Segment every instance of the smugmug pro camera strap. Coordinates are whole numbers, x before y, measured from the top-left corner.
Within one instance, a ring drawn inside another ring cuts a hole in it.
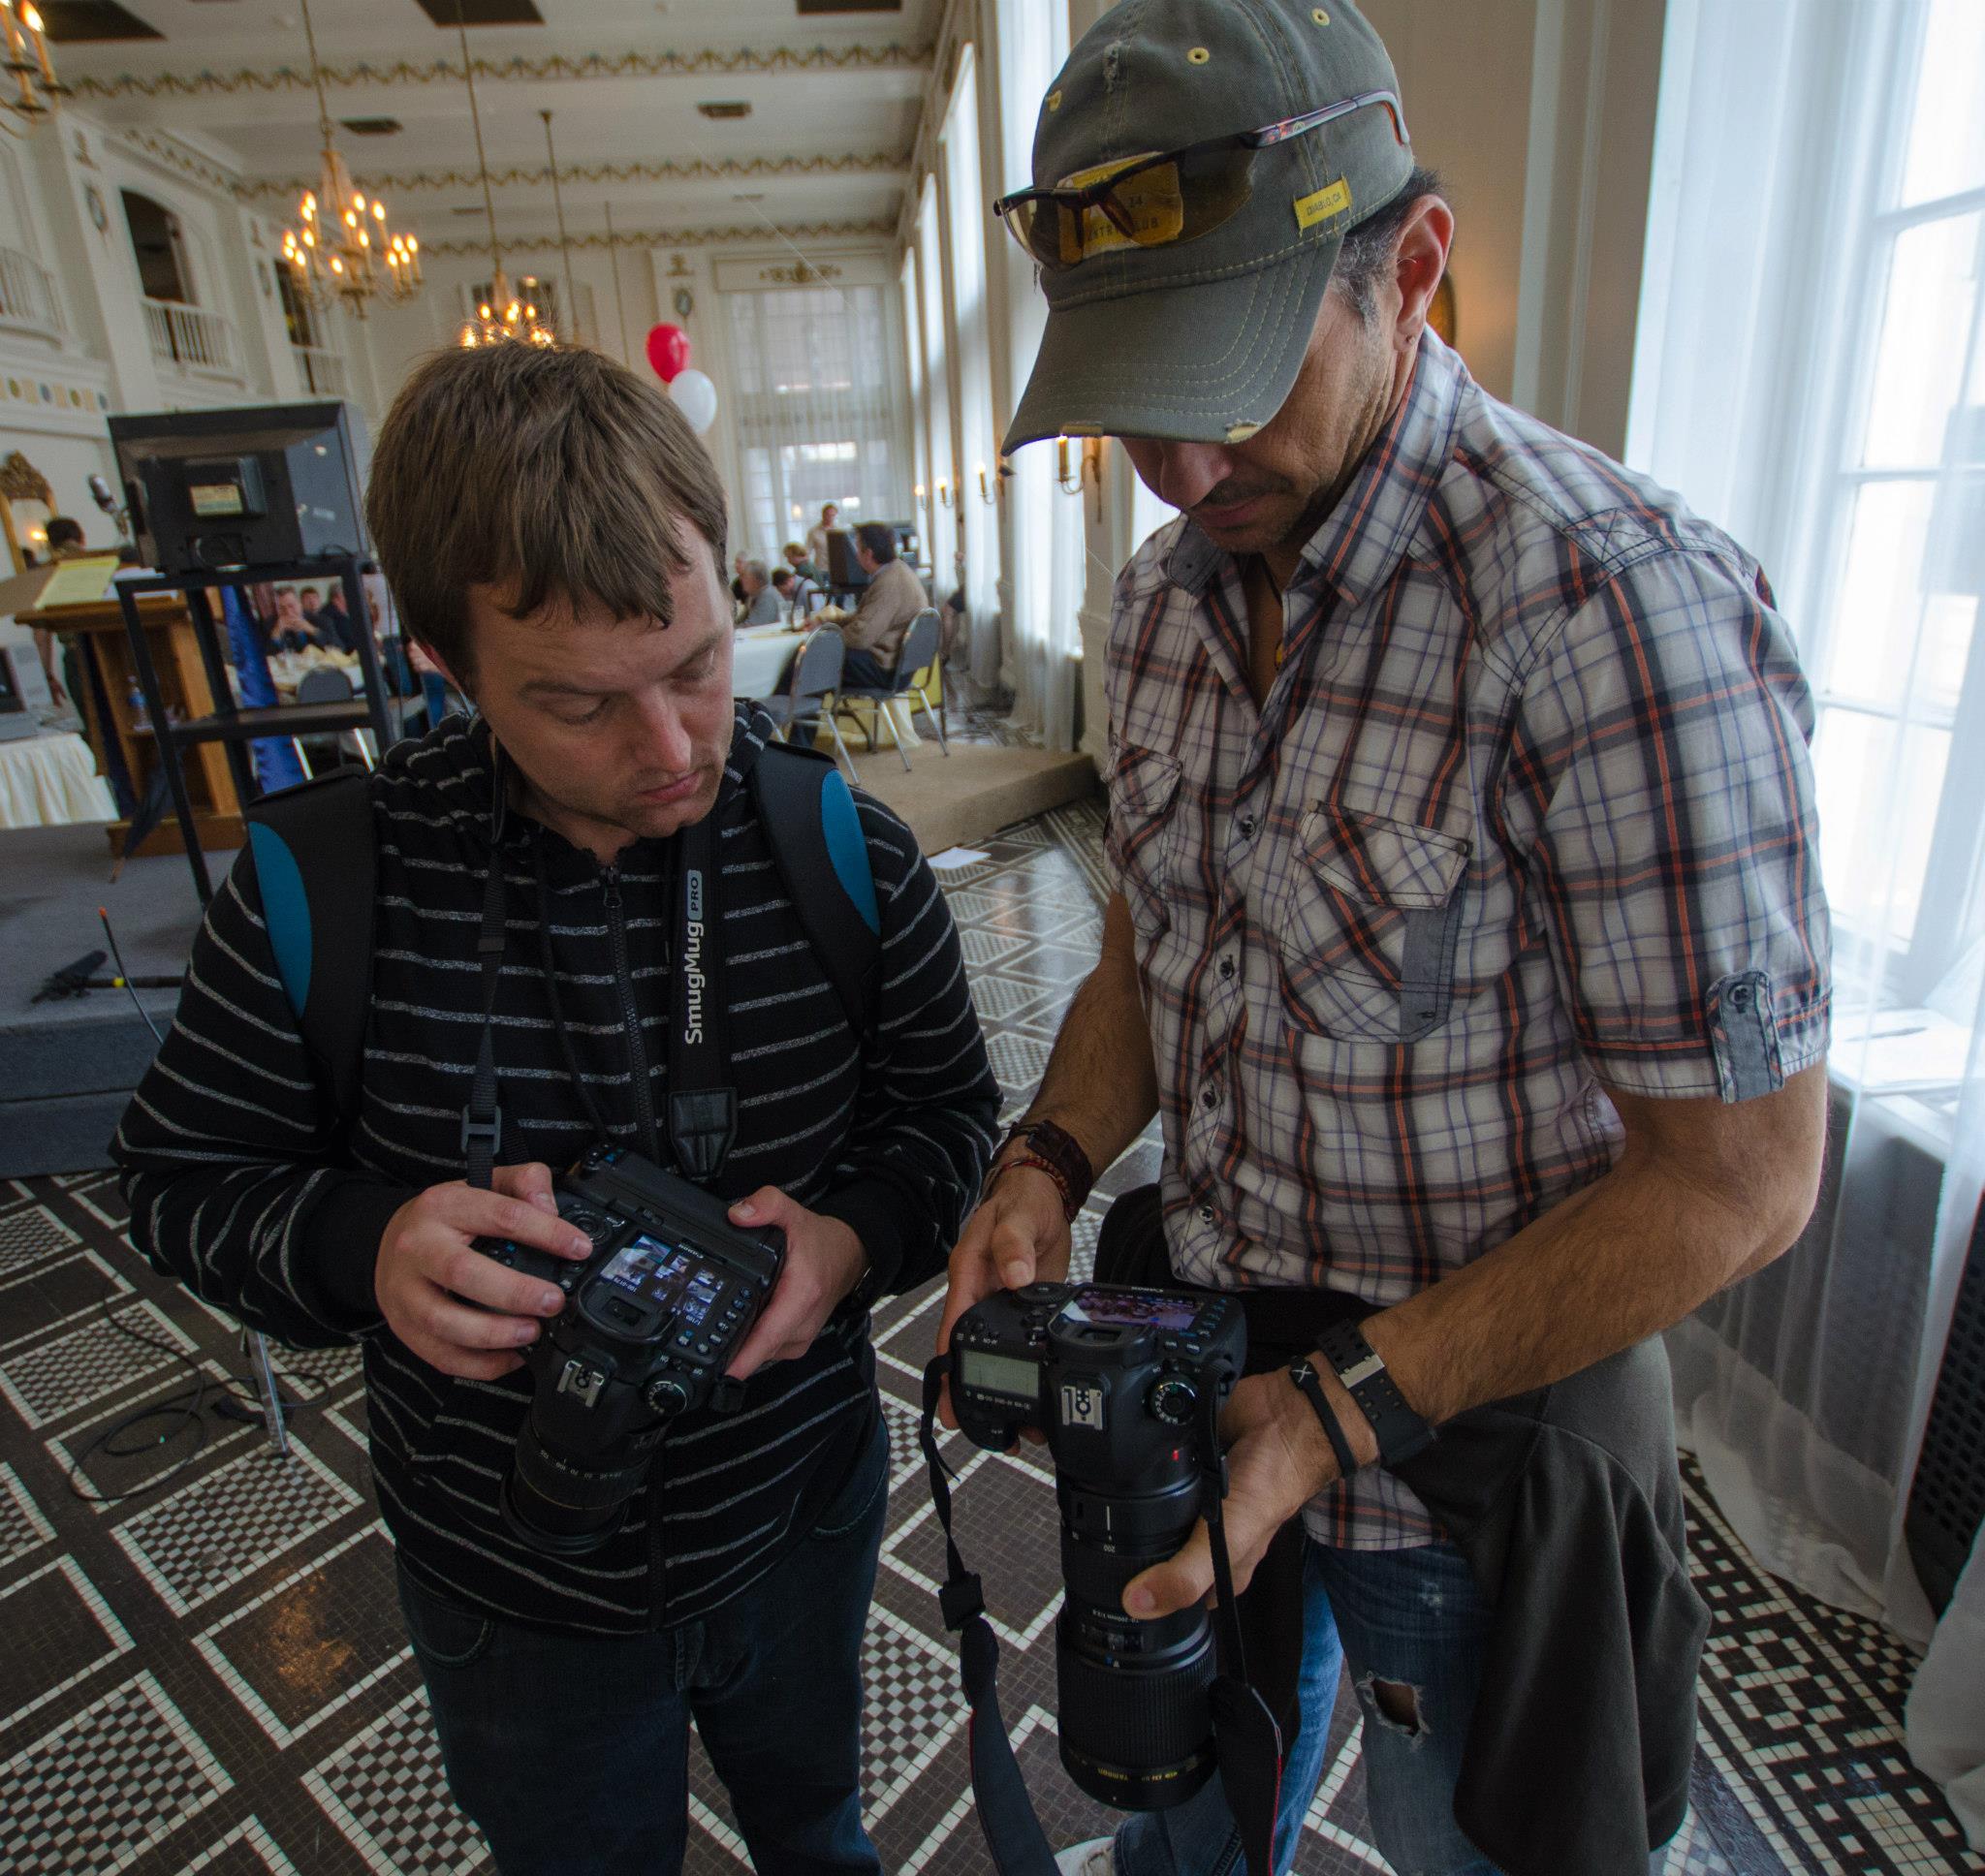
[[[961,1676],[969,1710],[969,1758],[975,1805],[997,1876],[1056,1876],[1056,1861],[1026,1791],[997,1701],[997,1640],[986,1612],[981,1578],[966,1569],[953,1531],[950,1470],[939,1450],[934,1424],[939,1395],[953,1363],[949,1353],[934,1357],[924,1371],[919,1443],[929,1470],[934,1511],[944,1534],[947,1569],[938,1596],[945,1625],[961,1637]],[[1215,1582],[1215,1630],[1221,1672],[1210,1688],[1216,1756],[1224,1795],[1238,1828],[1249,1876],[1272,1876],[1283,1753],[1279,1726],[1249,1679],[1222,1517],[1228,1472],[1218,1435],[1218,1403],[1208,1395],[1200,1427],[1201,1513],[1207,1523]]]

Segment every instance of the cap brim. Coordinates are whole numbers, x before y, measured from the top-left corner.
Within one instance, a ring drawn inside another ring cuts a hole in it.
[[[1236,442],[1270,421],[1284,401],[1300,370],[1341,241],[1330,239],[1304,245],[1289,260],[1233,277],[1156,289],[1051,309],[1033,370],[1001,448],[1003,453],[1059,434],[1129,436],[1190,442]]]

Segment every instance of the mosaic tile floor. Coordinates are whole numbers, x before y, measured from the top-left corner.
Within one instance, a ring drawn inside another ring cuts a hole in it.
[[[284,1463],[252,1428],[214,1411],[244,1365],[228,1323],[153,1276],[129,1249],[114,1185],[94,1174],[0,1185],[0,1870],[32,1876],[131,1869],[139,1876],[438,1876],[491,1867],[475,1832],[449,1803],[392,1590],[392,1547],[372,1516],[356,1363],[348,1353],[292,1358],[293,1385],[311,1396]],[[1911,1773],[1899,1735],[1912,1658],[1882,1631],[1786,1591],[1752,1563],[1690,1477],[1693,1563],[1716,1618],[1703,1674],[1694,1813],[1667,1861],[1676,1876],[1980,1871],[1936,1793]],[[936,1320],[935,1292],[894,1301],[876,1324],[893,1461],[890,1519],[869,1634],[866,1814],[888,1871],[982,1872],[989,1860],[971,1813],[954,1667],[930,1591],[942,1563],[914,1436],[918,1374]],[[945,875],[995,1060],[1013,1106],[1024,1099],[1099,935],[1099,818],[1087,804],[1008,830],[979,862]],[[1057,1594],[1053,1480],[1031,1457],[976,1454],[952,1438],[961,1538],[986,1579],[1004,1647],[1004,1701],[1023,1765],[1054,1841],[1096,1834],[1105,1815],[1072,1789],[1056,1763],[1051,1621]],[[1356,1708],[1345,1702],[1297,1863],[1304,1876],[1358,1876],[1387,1867],[1369,1844]],[[85,1505],[64,1484],[72,1461],[134,1409],[186,1390],[189,1360],[208,1380],[202,1447],[156,1420],[87,1458],[83,1474],[100,1495],[163,1481],[141,1495]],[[691,1876],[748,1868],[715,1779],[693,1766]],[[1107,1196],[1152,1176],[1157,1149],[1148,1141],[1114,1169],[1078,1227],[1085,1258]]]

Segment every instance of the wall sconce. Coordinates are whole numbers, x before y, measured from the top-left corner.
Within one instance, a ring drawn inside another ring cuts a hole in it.
[[[913,490],[913,495],[915,504],[919,510],[924,509],[926,502],[926,490],[923,484],[915,484]]]
[[[949,505],[949,495],[947,480],[941,476],[935,483],[935,491],[937,506],[942,507]]]
[[[987,465],[981,460],[976,466],[976,476],[981,502],[988,506],[996,506],[998,493],[989,485]]]
[[[1070,494],[1081,494],[1081,481],[1070,481],[1070,461],[1069,439],[1065,434],[1056,439],[1056,485],[1064,492]]]

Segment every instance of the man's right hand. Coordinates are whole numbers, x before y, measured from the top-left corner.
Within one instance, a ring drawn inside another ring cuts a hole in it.
[[[543,1320],[559,1314],[567,1299],[555,1286],[509,1268],[472,1248],[477,1237],[499,1237],[579,1262],[592,1254],[586,1235],[557,1216],[549,1168],[535,1163],[494,1169],[492,1190],[486,1191],[459,1181],[429,1187],[402,1205],[390,1220],[379,1246],[374,1276],[375,1298],[391,1330],[412,1353],[442,1372],[463,1379],[494,1380],[523,1365],[518,1348],[536,1340]]]
[[[1000,1288],[1017,1289],[1037,1280],[1065,1280],[1071,1257],[1071,1234],[1056,1182],[1036,1167],[1017,1166],[994,1178],[949,1259],[949,1283],[935,1352],[946,1353],[955,1323],[967,1310]],[[947,1383],[938,1407],[943,1424],[955,1428],[958,1423]]]

